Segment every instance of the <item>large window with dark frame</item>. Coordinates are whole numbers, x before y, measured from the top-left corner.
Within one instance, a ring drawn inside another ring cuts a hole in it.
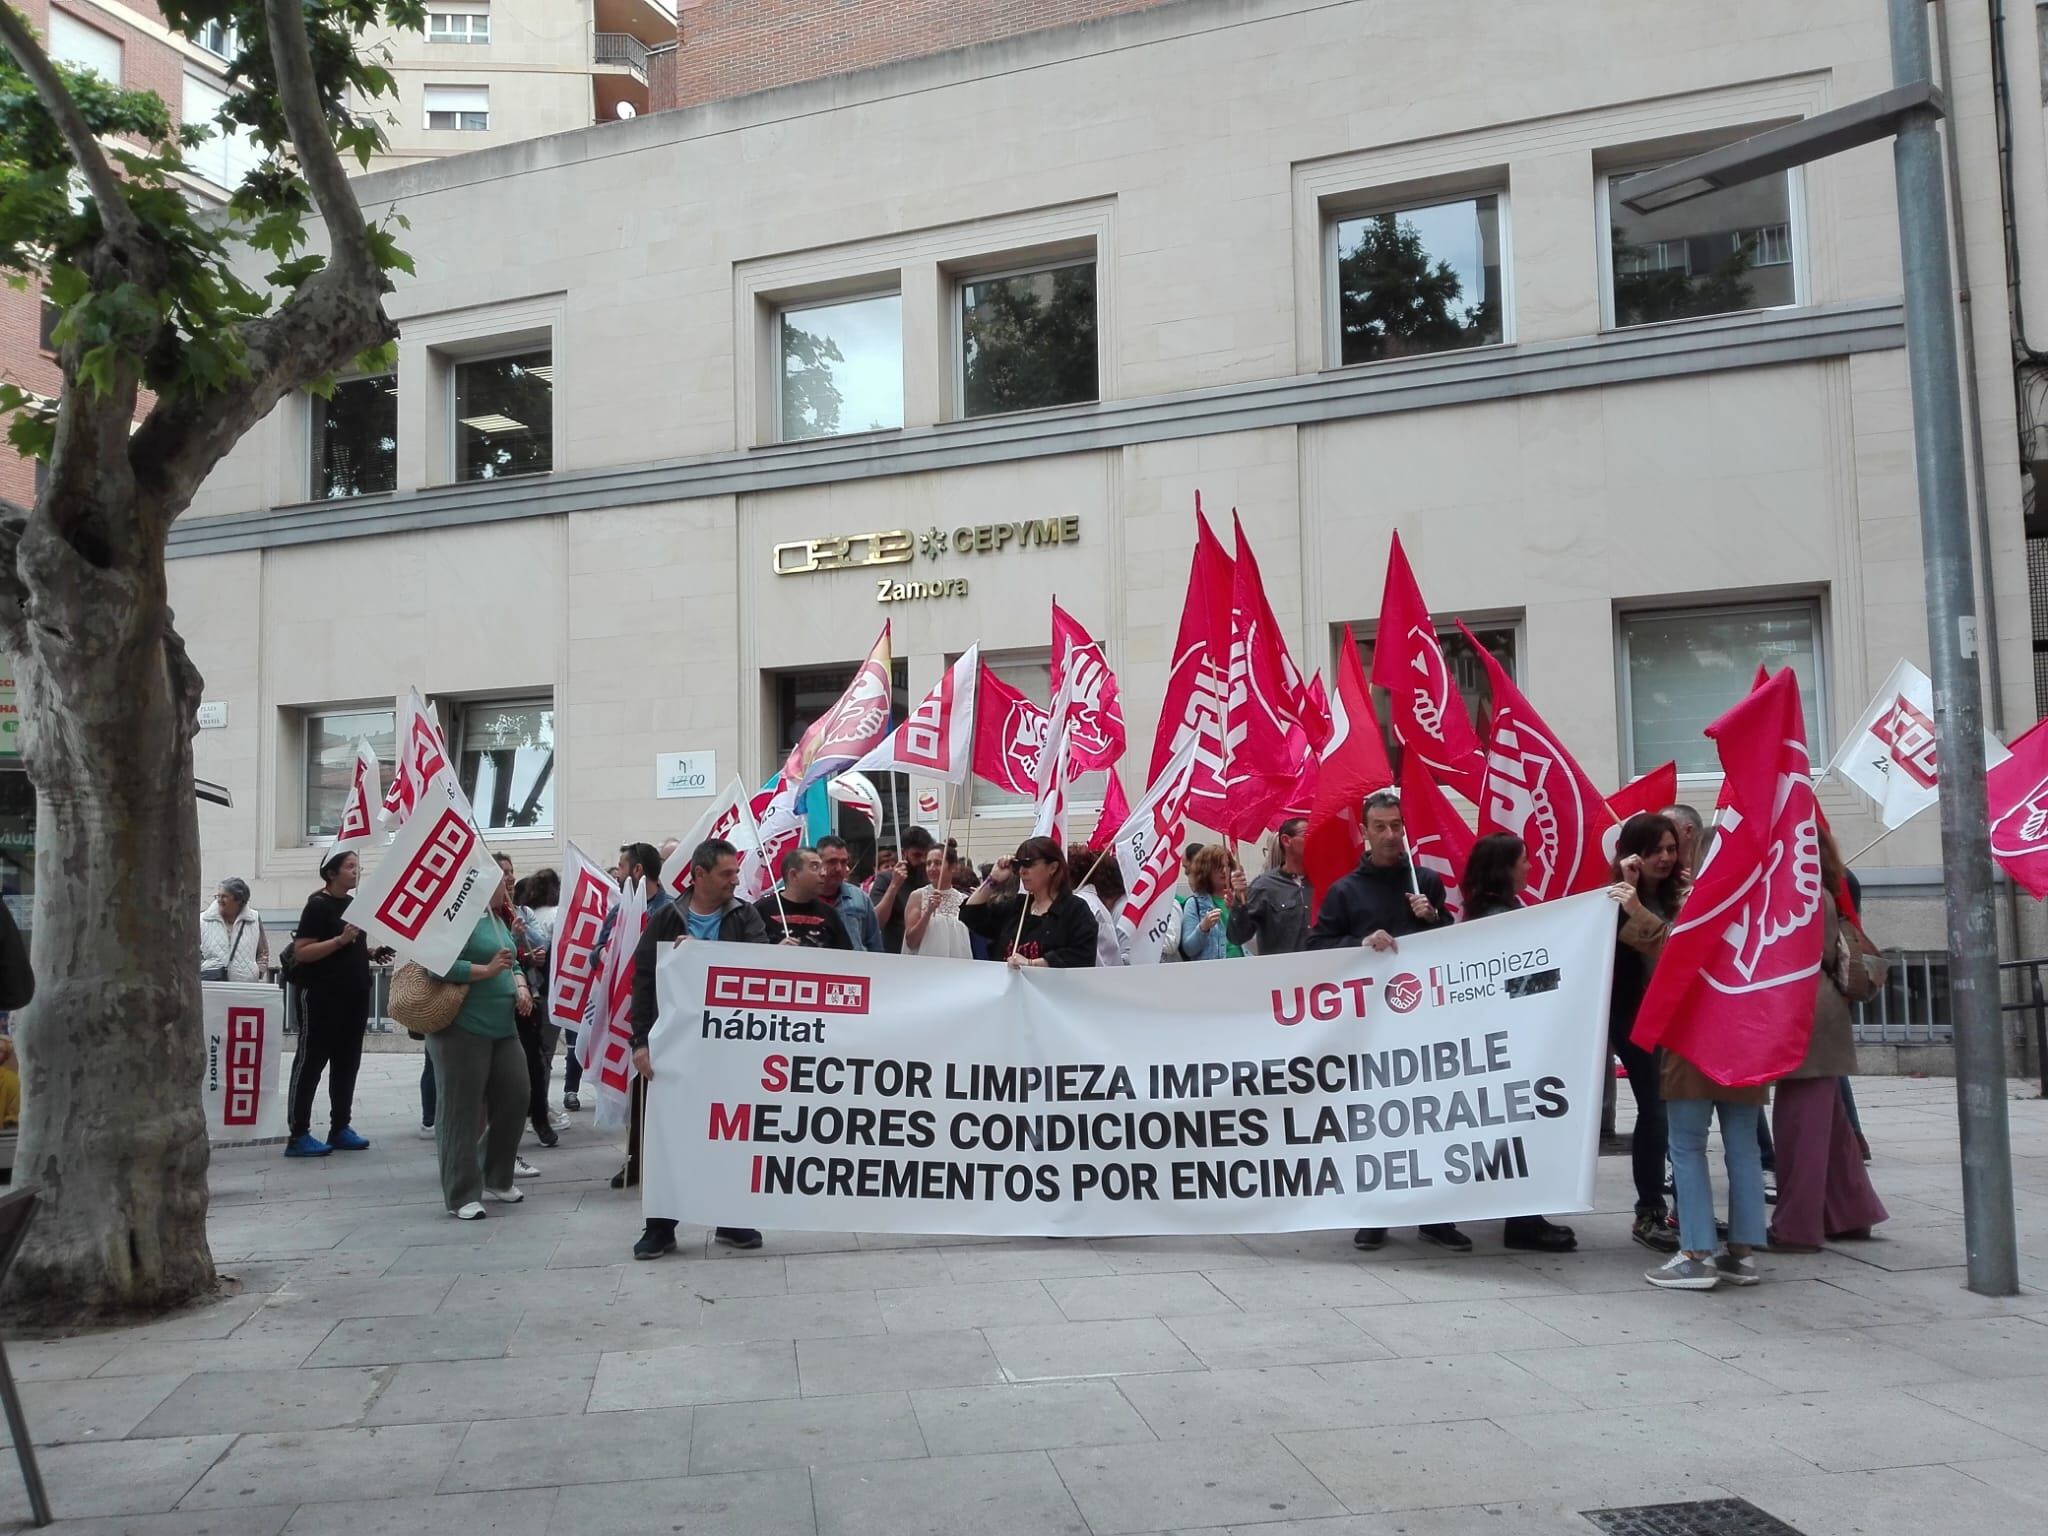
[[[1096,263],[1088,260],[965,280],[960,283],[961,415],[971,417],[1089,402],[1099,398]]]
[[[1335,329],[1333,360],[1342,367],[1501,343],[1505,338],[1503,196],[1491,193],[1340,216],[1330,226]]]
[[[488,480],[523,474],[543,473],[552,470],[553,363],[551,350],[542,348],[491,358],[460,360],[454,365],[455,477],[458,481]]]
[[[326,500],[392,492],[396,488],[397,382],[394,374],[339,381],[326,399],[309,395],[311,426],[310,500]]]

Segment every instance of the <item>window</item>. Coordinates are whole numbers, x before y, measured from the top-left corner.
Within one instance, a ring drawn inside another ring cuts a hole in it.
[[[1476,650],[1456,628],[1438,631],[1437,640],[1466,710],[1482,743],[1487,739],[1492,703],[1488,674]],[[1472,623],[1473,633],[1512,678],[1517,676],[1517,631],[1510,625]],[[1389,704],[1384,690],[1374,688],[1375,704],[1390,765],[1399,772],[1402,748],[1394,734]],[[1375,653],[1374,640],[1358,641],[1363,668],[1370,677]]]
[[[1043,709],[1052,702],[1049,653],[1038,651],[999,656],[983,654],[989,671]],[[977,776],[972,778],[972,805],[975,816],[1029,817],[1034,803],[1030,794],[1014,794]],[[1069,782],[1069,807],[1100,805],[1107,788],[1106,771],[1086,772]],[[1134,798],[1143,792],[1125,779],[1126,789]]]
[[[185,75],[182,118],[187,125],[205,126],[210,136],[199,145],[184,152],[188,168],[218,186],[232,190],[238,186],[249,171],[262,160],[264,154],[241,125],[220,122],[218,115],[228,99],[222,90],[197,75]]]
[[[1748,691],[1759,663],[1775,671],[1791,666],[1799,681],[1811,760],[1818,766],[1829,760],[1828,729],[1820,664],[1818,603],[1798,602],[1627,614],[1619,623],[1623,666],[1623,725],[1630,777],[1675,760],[1681,774],[1719,774],[1716,748],[1700,733]]]
[[[554,825],[554,735],[552,698],[462,704],[457,715],[457,778],[476,812],[481,830],[552,832]]]
[[[430,10],[428,14],[428,41],[434,43],[469,44],[486,44],[490,41],[488,12],[484,10],[468,11]]]
[[[396,760],[396,727],[394,711],[388,708],[311,713],[305,717],[305,835],[308,843],[335,837],[353,780],[358,742],[367,738],[378,759],[383,783],[390,784]]]
[[[487,131],[490,126],[489,87],[482,85],[427,85],[424,91],[426,129],[444,131]]]
[[[224,21],[216,20],[201,23],[194,39],[201,48],[223,59],[231,58],[238,48],[238,36],[234,26]]]
[[[65,11],[51,8],[47,37],[48,56],[55,62],[79,70],[91,71],[109,83],[118,84],[122,81],[123,43],[118,37],[87,25]]]
[[[1333,224],[1335,356],[1343,366],[1499,343],[1504,339],[1501,195],[1491,194],[1436,204],[1341,218]]]
[[[781,311],[778,317],[778,347],[781,364],[780,439],[790,441],[847,433],[897,429],[903,425],[903,386],[901,296],[894,293]]]
[[[494,479],[512,475],[547,472],[552,469],[552,353],[547,348],[509,356],[457,362],[454,371],[455,478],[460,481]]]
[[[961,284],[962,416],[969,417],[1093,401],[1099,398],[1095,262],[1090,261],[1041,270],[969,280]]]
[[[1641,171],[1609,176],[1605,193],[1611,285],[1611,324],[1624,327],[1784,306],[1799,302],[1791,172],[1781,173],[1704,195],[1648,214],[1635,213],[1621,202],[1628,182]]]
[[[337,382],[330,398],[309,397],[311,416],[311,500],[334,499],[390,492],[396,484],[397,383],[393,374]]]
[[[839,700],[859,663],[851,662],[841,665],[773,673],[775,742],[771,767],[779,768],[806,729]],[[869,780],[884,798],[883,824],[879,831],[863,812],[845,804],[832,804],[832,829],[847,840],[855,869],[863,876],[872,871],[874,850],[878,841],[896,842],[901,829],[911,824],[910,779],[902,774],[876,773]],[[899,658],[892,662],[890,710],[893,721],[903,720],[909,709],[907,661]]]
[[[59,345],[55,338],[55,332],[62,319],[62,309],[46,296],[40,299],[38,344],[39,350],[52,354],[59,352]]]

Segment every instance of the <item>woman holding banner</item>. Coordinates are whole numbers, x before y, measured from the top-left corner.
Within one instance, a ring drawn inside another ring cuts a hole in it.
[[[1480,837],[1472,847],[1461,882],[1464,923],[1521,909],[1531,867],[1524,840],[1510,833],[1496,832]],[[1550,1253],[1573,1252],[1577,1246],[1574,1230],[1537,1214],[1507,1218],[1502,1233],[1505,1248]]]
[[[928,884],[914,891],[909,898],[905,923],[903,952],[911,956],[962,959],[973,959],[972,938],[960,916],[965,897],[954,888],[952,876],[957,860],[950,839],[944,847],[934,846],[925,855]]]
[[[963,905],[960,916],[968,929],[988,940],[993,955],[1015,968],[1092,968],[1096,962],[1096,925],[1087,907],[1072,891],[1067,861],[1059,844],[1049,837],[1033,837],[1021,844],[1014,858],[998,858],[989,875]],[[996,898],[996,885],[1008,883],[1013,871],[1022,891],[1019,895]]]
[[[1114,910],[1127,893],[1118,860],[1105,850],[1077,847],[1069,849],[1069,873],[1077,893],[1095,919],[1097,939],[1096,967],[1123,967],[1129,964],[1128,940],[1116,923]]]
[[[500,917],[501,905],[496,901],[475,926],[461,954],[441,979],[468,988],[454,1022],[426,1039],[441,1094],[435,1130],[445,1206],[458,1220],[477,1220],[487,1215],[482,1200],[516,1204],[524,1198],[516,1183],[517,1150],[527,1116],[530,1084],[518,1024],[534,1012],[533,996],[516,964],[511,930]]]
[[[1187,961],[1223,958],[1230,954],[1226,923],[1231,880],[1238,866],[1226,846],[1217,844],[1202,847],[1186,870],[1191,893],[1181,910],[1177,942],[1180,958]]]

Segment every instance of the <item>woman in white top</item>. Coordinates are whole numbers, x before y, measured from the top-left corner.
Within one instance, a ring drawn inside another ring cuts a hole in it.
[[[201,917],[201,979],[252,982],[262,980],[269,963],[268,943],[258,913],[249,906],[250,888],[244,880],[234,877],[221,881],[215,901],[206,908]]]
[[[971,960],[973,956],[971,937],[959,914],[965,897],[952,887],[953,845],[950,841],[943,847],[935,846],[927,852],[926,874],[930,883],[911,894],[906,914],[903,953],[907,955]]]
[[[1114,855],[1086,847],[1074,847],[1069,850],[1069,861],[1075,892],[1092,913],[1097,925],[1097,967],[1121,967],[1129,965],[1128,938],[1120,929],[1114,916],[1114,908],[1121,903],[1126,892],[1120,867]]]

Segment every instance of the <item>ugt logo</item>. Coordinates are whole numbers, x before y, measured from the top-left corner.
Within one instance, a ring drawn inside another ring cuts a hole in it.
[[[1423,995],[1423,982],[1412,972],[1403,972],[1390,979],[1385,988],[1385,998],[1390,1008],[1397,1014],[1406,1014],[1412,1012],[1420,1005]]]
[[[416,941],[436,907],[445,899],[469,865],[477,840],[466,819],[452,807],[444,809],[419,849],[377,911],[378,922],[409,941]]]

